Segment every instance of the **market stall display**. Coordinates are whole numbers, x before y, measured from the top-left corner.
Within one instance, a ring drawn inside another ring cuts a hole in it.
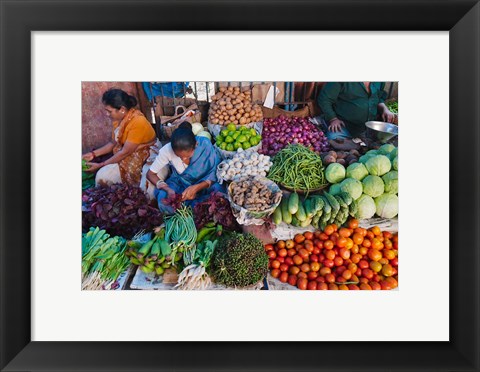
[[[229,86],[219,88],[209,107],[208,122],[192,122],[193,135],[210,138],[224,159],[216,168],[216,180],[225,186],[225,193],[214,192],[191,207],[186,207],[185,195],[170,193],[163,203],[173,209],[173,215],[163,215],[158,208],[158,204],[139,187],[120,184],[95,186],[95,174],[85,172],[86,164],[82,162],[82,289],[151,289],[174,290],[231,290],[262,289],[359,290],[397,289],[398,285],[398,150],[393,144],[368,141],[349,147],[337,147],[329,142],[320,128],[320,117],[296,117],[294,112],[264,119],[259,105],[252,102],[250,90]],[[190,164],[182,158],[186,167]]]
[[[262,153],[272,156],[276,154],[290,144],[301,144],[310,149],[318,153],[328,151],[330,147],[328,140],[322,131],[315,125],[308,120],[310,118],[288,117],[282,115],[276,118],[265,119],[263,125]]]
[[[261,121],[263,118],[261,107],[257,104],[253,104],[250,90],[241,91],[240,87],[228,86],[230,87],[220,87],[218,92],[213,96],[209,111],[209,122],[213,124],[225,125],[231,123],[238,125],[246,125],[252,123]]]
[[[274,278],[302,290],[385,290],[395,289],[398,285],[398,235],[387,231],[382,232],[377,225],[368,229],[359,227],[358,220],[351,219],[346,227],[339,227],[334,224],[326,226],[324,230],[320,230],[298,234],[291,240],[280,240],[273,244],[266,245],[264,250],[268,253],[270,274]]]

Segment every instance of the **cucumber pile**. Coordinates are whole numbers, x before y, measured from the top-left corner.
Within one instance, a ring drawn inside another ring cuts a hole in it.
[[[273,213],[273,222],[277,225],[283,222],[298,227],[306,227],[310,225],[316,228],[324,229],[329,224],[334,223],[340,226],[346,222],[349,216],[355,217],[357,210],[357,204],[349,194],[344,192],[334,195],[325,192],[321,195],[315,195],[307,197],[302,200],[297,193],[293,193],[283,198],[280,204]]]

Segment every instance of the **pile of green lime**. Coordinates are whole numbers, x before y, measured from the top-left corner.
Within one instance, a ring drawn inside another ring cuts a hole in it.
[[[235,151],[241,148],[245,150],[251,147],[258,145],[261,141],[261,135],[253,128],[248,128],[244,126],[237,129],[235,124],[231,123],[224,129],[220,133],[216,138],[216,144],[220,149],[228,151]]]

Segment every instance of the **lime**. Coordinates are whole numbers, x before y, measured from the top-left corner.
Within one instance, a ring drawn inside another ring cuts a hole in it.
[[[235,141],[234,140],[231,136],[227,136],[225,139],[226,144],[227,143],[231,143]]]
[[[216,141],[217,143],[221,143],[224,142],[224,137],[220,135],[221,136],[216,137]]]
[[[253,128],[251,128],[250,131],[251,136],[256,136],[257,134],[256,130]]]
[[[242,144],[239,142],[235,142],[234,145],[234,150],[236,150],[242,147]]]
[[[229,131],[228,134],[230,136],[232,136],[237,132],[233,131]]]
[[[244,126],[242,126],[240,130],[243,131],[247,131],[250,129],[248,127]]]
[[[256,146],[258,143],[257,139],[254,137],[252,137],[249,142],[252,146]]]
[[[240,132],[235,132],[232,137],[233,137],[234,141],[235,140],[240,136]]]
[[[227,146],[227,144],[228,143],[224,142],[220,144],[220,149],[225,150]]]
[[[229,131],[235,131],[236,129],[236,128],[235,124],[232,123],[228,125],[227,128]]]
[[[229,151],[234,151],[234,147],[232,143],[230,143],[226,146],[226,150]]]
[[[238,142],[242,143],[246,141],[247,141],[247,139],[245,135],[240,135],[238,138]]]
[[[247,142],[242,143],[242,148],[245,150],[251,147],[251,144],[250,143],[246,141]]]
[[[221,135],[224,137],[227,137],[228,136],[228,132],[230,132],[226,129],[224,129],[221,131]]]
[[[260,134],[258,134],[254,137],[257,139],[258,143],[262,140],[262,138]]]

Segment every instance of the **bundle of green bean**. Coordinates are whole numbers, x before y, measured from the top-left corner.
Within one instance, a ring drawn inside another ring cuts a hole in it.
[[[326,184],[323,165],[321,157],[313,151],[299,144],[291,144],[276,154],[273,158],[273,165],[269,171],[268,178],[287,187],[296,190],[307,191],[318,188]]]
[[[117,236],[112,237],[103,230],[93,227],[82,237],[82,289],[92,290],[113,288],[119,284],[116,282],[121,273],[125,271],[130,264],[129,259],[124,254],[127,247],[125,239]]]
[[[183,251],[183,258],[185,265],[190,265],[193,261],[195,254],[195,244],[197,237],[197,231],[195,225],[191,208],[182,205],[182,207],[178,209],[174,215],[165,218],[165,240],[172,246],[172,256],[175,257],[177,250]],[[175,262],[174,258],[171,262]]]

